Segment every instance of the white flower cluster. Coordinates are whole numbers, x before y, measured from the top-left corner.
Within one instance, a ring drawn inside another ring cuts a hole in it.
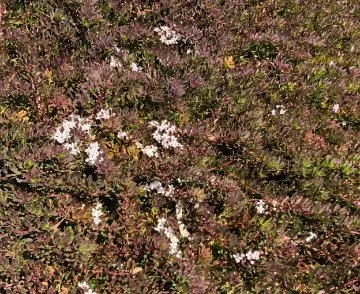
[[[249,250],[246,254],[236,254],[232,255],[236,262],[239,263],[239,262],[244,260],[245,259],[251,263],[249,264],[254,264],[255,262],[255,260],[259,260],[260,258],[260,251],[253,251]]]
[[[271,112],[272,115],[276,115],[277,112],[277,110],[280,115],[285,114],[286,110],[287,111],[284,107],[283,105],[276,105],[276,109],[273,109]]]
[[[80,151],[79,145],[78,142],[73,142],[71,143],[66,143],[63,145],[65,149],[69,151],[69,153],[73,155],[77,155]]]
[[[310,232],[310,237],[309,235],[306,239],[305,238],[306,242],[309,242],[318,236],[312,232]]]
[[[142,67],[138,66],[135,62],[132,62],[130,66],[132,71],[134,72],[138,72],[142,70]]]
[[[257,201],[256,205],[256,209],[259,214],[263,214],[265,211],[267,207],[266,203],[262,200],[258,200],[260,201]]]
[[[182,148],[183,146],[173,134],[177,131],[175,126],[170,124],[167,120],[163,120],[161,123],[154,121],[149,122],[149,126],[151,127],[155,127],[156,129],[154,133],[152,135],[153,138],[165,148],[167,149],[171,147],[176,148]]]
[[[138,142],[135,142],[136,147],[140,149],[143,153],[149,157],[159,157],[158,148],[157,146],[153,145],[149,145],[144,147],[142,143]]]
[[[338,112],[340,108],[339,104],[334,104],[334,106],[332,108],[333,112],[336,113]]]
[[[159,157],[158,148],[157,146],[153,145],[150,145],[146,146],[142,148],[141,149],[142,152],[149,157]]]
[[[171,196],[174,192],[174,186],[169,184],[167,188],[165,188],[160,181],[154,181],[149,184],[147,184],[144,186],[144,190],[150,192],[155,192],[159,194],[161,194],[165,196]]]
[[[110,67],[115,68],[121,68],[122,66],[121,62],[120,61],[117,57],[111,56],[110,59]]]
[[[93,209],[92,207],[92,216],[94,224],[96,225],[100,224],[101,220],[101,216],[103,215],[102,209],[102,205],[99,201]]]
[[[128,139],[128,136],[126,132],[120,131],[119,131],[117,135],[118,138],[125,141],[126,140]]]
[[[69,116],[69,118],[64,120],[62,124],[56,128],[55,132],[51,138],[61,144],[67,143],[67,147],[70,148],[69,140],[71,139],[71,132],[75,129],[77,128],[87,133],[88,135],[90,132],[91,126],[91,122],[90,120],[85,118],[81,118],[80,116],[73,114]]]
[[[99,162],[103,161],[103,157],[98,157],[104,153],[100,150],[100,146],[98,142],[91,142],[85,151],[88,157],[87,157],[85,161],[90,165],[94,165],[99,158]]]
[[[84,282],[79,282],[78,285],[78,287],[84,290],[84,294],[95,294],[97,293],[93,291],[89,286],[86,281],[82,281]]]
[[[156,227],[155,228],[156,231],[160,232],[164,232],[165,236],[170,240],[170,251],[169,251],[171,255],[175,255],[175,257],[180,258],[181,258],[182,254],[179,248],[179,239],[175,236],[171,227],[167,227],[165,226],[166,222],[166,219],[164,218],[160,218]]]
[[[91,133],[92,121],[88,118],[83,118],[77,115],[72,114],[68,118],[63,121],[62,125],[58,126],[53,134],[52,139],[63,145],[64,148],[69,151],[70,154],[75,155],[79,154],[81,150],[80,148],[81,142],[75,140],[71,140],[73,130],[80,130],[84,132],[89,137]],[[85,150],[88,157],[85,161],[90,165],[94,165],[99,158],[100,163],[103,159],[98,157],[103,153],[100,149],[100,146],[98,142],[91,142]],[[111,113],[111,109],[106,110],[102,109],[97,113],[96,118],[98,120],[103,119],[107,119],[114,115]]]
[[[110,118],[110,117],[115,115],[116,114],[112,113],[112,109],[101,109],[97,114],[95,118],[97,119],[95,120],[99,120],[103,119],[105,120]]]
[[[160,37],[160,41],[165,44],[168,45],[172,45],[177,44],[180,39],[181,39],[181,35],[176,32],[172,30],[167,26],[162,26],[158,28],[155,28],[154,30]]]

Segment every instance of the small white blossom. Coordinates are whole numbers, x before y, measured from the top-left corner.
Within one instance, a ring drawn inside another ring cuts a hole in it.
[[[96,292],[95,292],[91,289],[87,283],[88,282],[82,281],[84,282],[79,282],[78,285],[78,287],[84,290],[84,294],[96,294]]]
[[[171,147],[174,148],[182,148],[183,146],[173,134],[177,131],[175,126],[170,124],[167,120],[164,120],[160,123],[156,121],[150,121],[149,124],[150,127],[155,127],[156,129],[154,133],[152,135],[153,138],[165,148],[167,149]]]
[[[118,138],[125,141],[126,140],[128,139],[128,136],[126,132],[120,131],[119,131],[117,135]]]
[[[246,254],[240,254],[238,253],[231,256],[235,259],[235,261],[238,263],[246,259],[250,264],[254,264],[256,260],[259,260],[260,258],[260,251],[253,251],[249,250]]]
[[[276,115],[277,112],[281,115],[286,113],[287,110],[285,109],[283,105],[276,105],[276,108],[271,111],[272,116],[273,115]]]
[[[318,236],[312,232],[310,232],[310,234],[306,239],[305,238],[306,242],[309,242]]]
[[[258,200],[260,201],[257,201],[256,205],[256,209],[259,214],[263,214],[265,211],[267,207],[267,206],[263,200]]]
[[[156,227],[155,228],[156,231],[161,232],[165,230],[165,226],[166,220],[165,218],[160,218],[158,221],[158,223]]]
[[[122,65],[119,59],[113,56],[111,56],[110,59],[110,67],[117,68],[121,68],[122,66]]]
[[[103,153],[100,149],[100,146],[98,142],[91,142],[88,147],[85,151],[86,152],[88,156],[86,160],[85,160],[88,164],[93,165],[95,164],[98,159],[99,156]],[[100,158],[99,161],[102,161],[103,159],[104,158]]]
[[[62,124],[58,127],[57,127],[53,136],[52,135],[52,139],[56,141],[61,144],[65,143],[65,142],[71,138],[71,131],[76,127],[76,123],[77,123],[74,118],[75,117],[70,116],[70,119],[65,119]]]
[[[76,155],[80,152],[80,148],[78,147],[78,143],[76,142],[72,142],[74,143],[66,143],[64,144],[64,148],[70,152],[70,154],[75,155]]]
[[[145,147],[140,150],[149,157],[159,157],[158,149],[157,146],[153,145],[148,145],[150,146],[145,146]]]
[[[92,207],[92,216],[94,224],[97,225],[101,223],[101,218],[100,218],[103,214],[102,209],[102,205],[99,201],[93,209]]]
[[[163,186],[161,182],[157,181],[154,181],[149,184],[147,184],[144,186],[144,190],[150,192],[156,192],[157,194],[161,194],[165,196],[171,196],[174,192],[175,189],[174,189],[173,185],[170,185],[166,188]]]
[[[89,287],[89,286],[86,281],[82,281],[84,282],[79,282],[78,285],[79,288],[84,289],[88,289]]]
[[[177,44],[180,39],[181,39],[181,35],[176,32],[172,30],[167,26],[162,26],[158,28],[155,28],[154,30],[160,37],[160,41],[165,44],[168,45],[172,45]]]
[[[164,233],[166,237],[170,240],[170,253],[171,255],[175,255],[177,258],[181,258],[181,252],[179,248],[179,240],[174,234],[172,228],[168,227],[170,228],[165,228]]]
[[[142,143],[138,142],[135,142],[135,144],[136,148],[141,149],[144,147]]]
[[[132,71],[134,72],[138,72],[142,70],[142,68],[135,63],[133,61],[130,66]]]
[[[171,255],[175,255],[177,258],[181,258],[182,254],[179,248],[179,239],[175,236],[171,227],[165,227],[166,222],[166,218],[162,218],[158,220],[158,224],[157,225],[155,228],[156,231],[160,232],[164,232],[164,234],[170,241],[170,253]]]
[[[252,264],[254,264],[255,259],[256,260],[259,260],[260,256],[260,252],[258,251],[250,251],[246,253],[246,257],[248,261]]]
[[[104,120],[108,119],[115,114],[111,114],[111,109],[102,109],[97,113],[96,118],[98,120],[104,119]]]
[[[336,113],[338,112],[340,107],[339,108],[339,104],[334,104],[334,106],[332,108],[333,112]]]
[[[238,263],[244,259],[245,258],[245,254],[241,254],[238,253],[234,254],[231,256],[235,259],[236,263]]]
[[[68,117],[70,118],[64,120],[62,124],[58,127],[57,127],[55,132],[52,138],[54,140],[61,144],[63,144],[67,142],[71,137],[71,131],[76,128],[78,128],[85,132],[90,133],[91,126],[91,122],[87,119],[81,118],[80,116],[72,114]]]

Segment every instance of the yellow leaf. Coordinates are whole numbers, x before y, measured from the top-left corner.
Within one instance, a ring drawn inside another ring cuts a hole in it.
[[[135,160],[138,160],[138,156],[139,152],[137,148],[133,145],[132,145],[128,147],[127,148],[127,153],[132,156]]]
[[[192,190],[192,194],[196,197],[199,202],[203,202],[201,201],[205,200],[206,196],[204,189],[198,188],[193,188]]]
[[[57,223],[51,227],[50,228],[49,230],[53,230],[55,232],[59,229],[57,228],[61,225],[60,224],[66,219],[64,218],[62,219]]]
[[[51,83],[52,79],[52,71],[46,68],[43,74],[45,78],[46,77]]]
[[[142,268],[138,267],[136,267],[132,270],[132,274],[136,274],[142,271]]]
[[[29,116],[28,118],[27,113],[25,110],[20,110],[22,111],[17,112],[12,115],[12,119],[16,121],[21,120],[21,121],[25,122],[29,120]]]
[[[234,69],[235,67],[235,63],[233,59],[233,56],[225,56],[224,59],[224,67],[228,69]]]
[[[51,275],[54,274],[55,270],[56,269],[52,266],[49,266],[47,267],[49,272]]]

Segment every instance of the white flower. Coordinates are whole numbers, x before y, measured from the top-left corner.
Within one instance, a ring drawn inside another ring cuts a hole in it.
[[[339,104],[334,104],[334,106],[332,108],[333,112],[336,113],[339,111]]]
[[[173,233],[172,228],[168,227],[170,228],[165,228],[164,233],[166,237],[170,240],[170,253],[171,255],[175,255],[178,258],[182,257],[181,256],[181,252],[179,249],[179,240]]]
[[[90,131],[92,126],[92,122],[89,120],[86,120],[82,121],[79,125],[79,129],[80,127],[81,131],[86,132],[88,134],[90,134]]]
[[[111,56],[110,59],[110,67],[121,68],[122,66],[122,65],[119,59],[113,56]]]
[[[253,251],[249,250],[246,254],[238,254],[238,253],[231,256],[235,259],[235,261],[238,263],[246,258],[247,261],[251,263],[249,264],[254,264],[256,260],[259,260],[260,258],[260,251]]]
[[[127,132],[119,131],[117,135],[118,138],[125,141],[126,140],[128,139],[128,135],[125,133]]]
[[[168,45],[170,45],[177,44],[180,39],[181,39],[181,35],[176,32],[172,30],[167,26],[162,26],[159,28],[155,28],[154,30],[160,37],[160,41],[165,44]]]
[[[148,145],[150,146],[146,146],[140,150],[145,154],[150,157],[159,157],[158,149],[157,146],[153,145]]]
[[[235,259],[236,263],[238,263],[244,259],[245,257],[245,255],[243,254],[236,253],[238,254],[234,254],[231,256]]]
[[[121,49],[120,51],[120,47],[119,49],[115,44],[114,47],[113,47],[116,52],[119,53],[120,53]]]
[[[281,108],[279,112],[280,115],[281,113],[281,115],[285,113],[287,111],[283,108]]]
[[[285,109],[283,105],[276,105],[276,108],[271,111],[272,116],[273,115],[276,115],[277,111],[278,111],[280,115],[285,114],[287,110]]]
[[[98,120],[105,119],[105,120],[110,118],[110,117],[114,115],[115,114],[111,114],[112,109],[102,109],[97,113],[96,118]]]
[[[167,149],[171,147],[174,148],[182,148],[183,146],[182,144],[178,142],[177,138],[173,135],[176,131],[176,127],[175,126],[170,124],[167,120],[164,120],[160,123],[156,121],[150,121],[149,124],[150,127],[155,127],[156,129],[154,133],[152,135],[153,138],[165,148]]]
[[[78,143],[76,142],[72,142],[74,143],[66,143],[64,144],[64,148],[69,151],[70,151],[70,154],[75,155],[76,155],[80,152],[80,148],[78,147]]]
[[[70,135],[70,129],[63,129],[60,127],[58,128],[57,128],[53,136],[52,135],[52,139],[56,141],[61,144],[62,144],[72,137]]]
[[[168,187],[165,191],[165,195],[164,193],[165,196],[169,196],[173,195],[175,189],[173,185],[168,185]]]
[[[85,160],[88,164],[93,165],[95,164],[98,159],[99,156],[103,153],[100,149],[99,143],[97,142],[91,142],[88,147],[85,151],[86,152],[88,156],[86,160]],[[99,161],[102,161],[103,159],[104,158],[100,158]]]
[[[155,228],[156,231],[161,232],[165,230],[165,226],[166,220],[165,218],[160,218],[158,221],[158,223],[156,227]]]
[[[138,72],[142,70],[143,69],[136,64],[137,63],[132,62],[130,66],[131,66],[131,70],[134,72]]]
[[[75,120],[73,115],[69,117],[71,118],[69,119],[65,119],[62,124],[58,127],[56,129],[55,134],[51,138],[61,144],[65,143],[65,142],[71,138],[71,132],[76,126],[76,120]]]
[[[263,200],[258,200],[260,201],[257,201],[256,205],[256,209],[259,214],[263,214],[265,211],[267,207],[267,206]]]
[[[175,189],[174,189],[173,185],[170,185],[165,189],[160,181],[154,181],[149,184],[147,184],[144,186],[144,190],[150,192],[156,192],[157,194],[161,194],[165,196],[171,196],[173,193]]]
[[[253,253],[250,249],[250,251],[246,253],[246,257],[250,262],[254,260],[259,260],[260,256],[260,252],[258,251],[254,251]]]
[[[306,242],[309,242],[318,236],[312,232],[310,232],[310,237],[309,235],[306,239],[305,238]]]
[[[84,289],[88,289],[89,287],[89,286],[86,281],[82,281],[84,282],[79,282],[78,285],[79,288]]]
[[[100,224],[101,220],[101,218],[100,218],[103,214],[102,209],[102,205],[99,201],[93,209],[92,207],[92,215],[93,221],[95,224],[96,225]]]
[[[182,254],[179,248],[179,239],[175,236],[171,227],[165,227],[166,219],[164,218],[160,218],[156,227],[155,228],[156,231],[160,232],[164,232],[164,234],[170,241],[170,250],[169,250],[171,255],[175,255],[177,258],[181,258]]]
[[[55,132],[52,138],[54,140],[61,144],[63,144],[68,141],[71,137],[71,131],[76,128],[76,127],[81,129],[81,130],[90,134],[91,125],[91,121],[88,119],[81,118],[80,116],[72,114],[68,117],[70,118],[64,120],[62,124],[58,127],[57,127]]]
[[[84,282],[79,283],[81,282],[78,283],[78,287],[84,290],[84,294],[96,294],[96,292],[95,292],[91,289],[90,288],[88,284],[86,283],[88,282],[82,281]]]
[[[143,144],[139,142],[135,142],[135,146],[139,149],[142,149],[143,148]]]

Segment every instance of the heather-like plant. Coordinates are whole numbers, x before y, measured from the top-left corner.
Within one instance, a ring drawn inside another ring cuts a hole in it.
[[[359,202],[360,156],[359,134],[360,110],[359,8],[357,1],[216,1],[121,1],[85,0],[47,1],[4,0],[0,7],[1,72],[0,87],[0,251],[0,288],[2,293],[353,293],[360,290]]]

